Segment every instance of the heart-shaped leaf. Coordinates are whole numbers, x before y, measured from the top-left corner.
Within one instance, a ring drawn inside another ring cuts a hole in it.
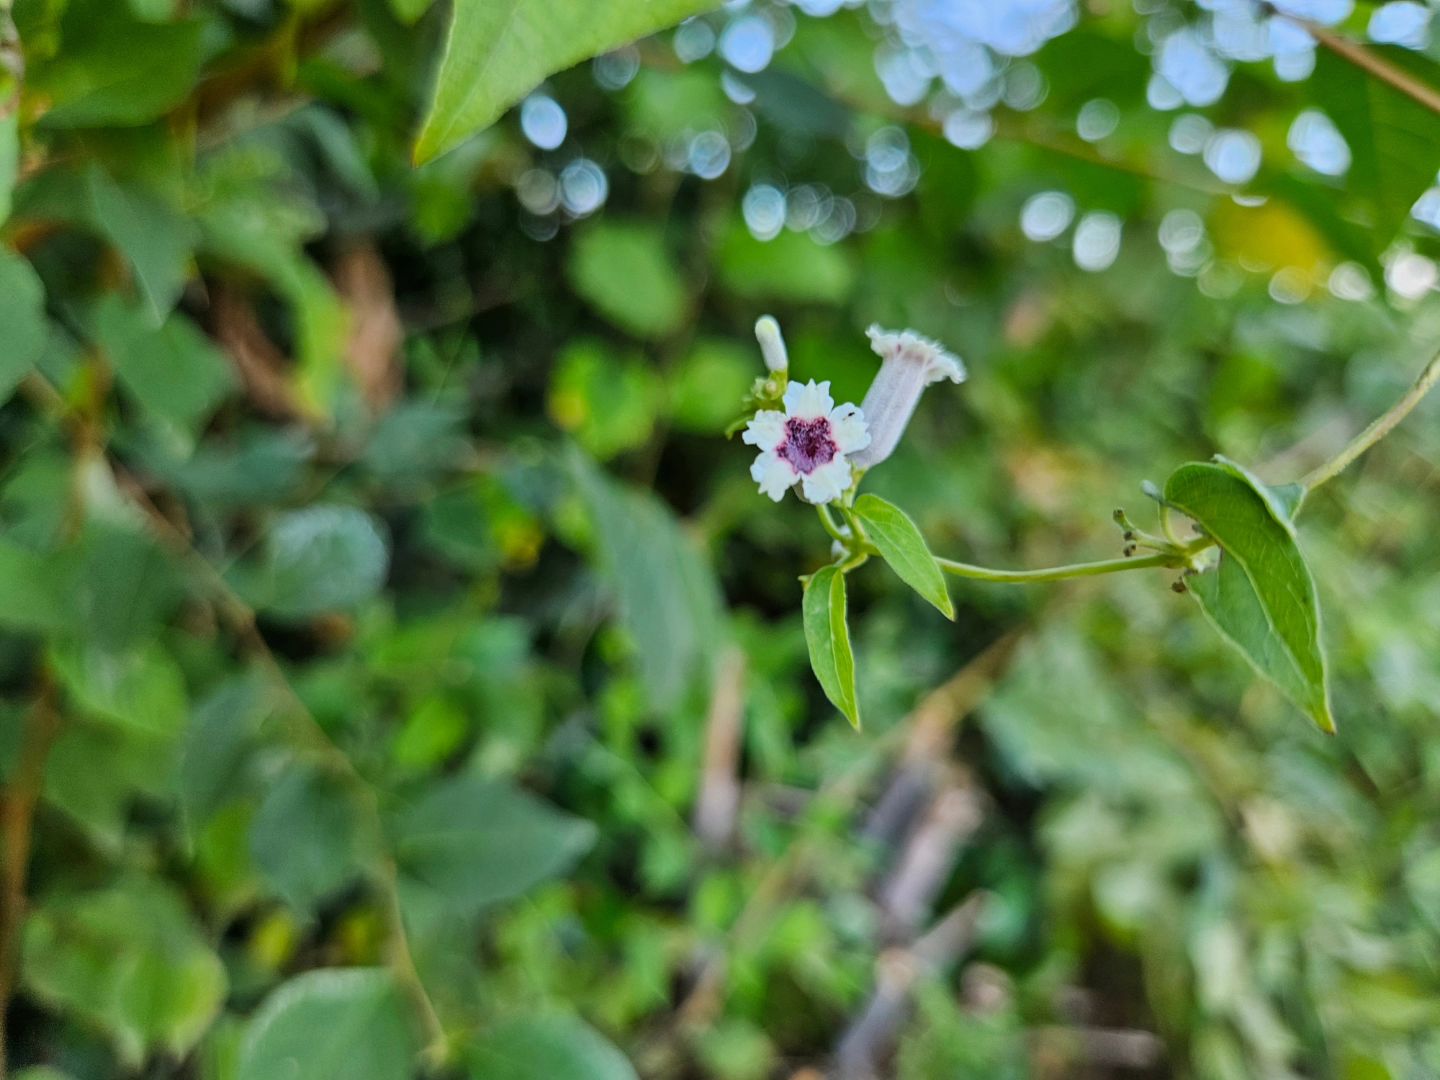
[[[1235,463],[1219,458],[1215,462],[1182,464],[1166,481],[1165,501],[1197,522],[1222,550],[1218,567],[1191,578],[1189,590],[1215,628],[1243,654],[1260,674],[1272,681],[1325,732],[1335,732],[1328,693],[1325,657],[1320,635],[1320,612],[1313,578],[1296,541],[1291,515],[1304,489],[1269,488]]]

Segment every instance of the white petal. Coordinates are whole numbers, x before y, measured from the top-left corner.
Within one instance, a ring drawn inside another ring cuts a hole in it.
[[[902,332],[890,331],[883,329],[877,324],[872,324],[866,332],[871,344],[872,350],[883,359],[887,358],[897,353],[901,349],[903,336]]]
[[[829,462],[810,473],[801,477],[803,493],[807,501],[816,504],[831,502],[841,497],[848,488],[851,480],[851,468],[849,462],[842,456],[837,455]]]
[[[863,412],[852,403],[846,403],[835,408],[830,415],[831,430],[840,453],[852,453],[865,448],[870,442],[870,435]]]
[[[761,492],[776,502],[780,501],[788,489],[800,478],[789,463],[780,458],[772,450],[766,450],[757,456],[750,469],[750,474],[759,486]]]
[[[935,383],[946,379],[957,384],[965,381],[967,374],[963,362],[960,358],[946,351],[942,350],[931,358],[929,369],[929,383]]]
[[[773,410],[763,410],[756,413],[747,425],[742,437],[743,443],[774,449],[784,440],[784,432],[785,415],[781,412]]]
[[[803,385],[793,382],[788,386],[784,396],[784,402],[787,416],[810,420],[827,416],[834,404],[829,392],[830,382],[825,381],[818,383],[812,380]]]
[[[888,331],[873,324],[867,331],[873,350],[885,360],[898,357],[906,362],[920,365],[926,373],[926,385],[946,379],[958,383],[964,381],[966,374],[963,362],[939,343],[912,330]]]

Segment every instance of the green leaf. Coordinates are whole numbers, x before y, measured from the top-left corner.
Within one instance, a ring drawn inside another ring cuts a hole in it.
[[[1440,140],[1440,117],[1407,95],[1326,49],[1316,52],[1316,68],[1310,80],[1317,102],[1338,128],[1352,152],[1352,165],[1346,176],[1346,187],[1363,201],[1370,235],[1377,252],[1384,250],[1407,219],[1415,202],[1435,180],[1435,146]],[[1440,86],[1440,66],[1408,49],[1366,46],[1391,66],[1397,67],[1432,87]]]
[[[709,560],[682,528],[671,510],[648,493],[632,490],[614,482],[577,449],[572,458],[572,468],[594,525],[597,563],[614,590],[620,622],[635,644],[637,665],[653,708],[664,711],[676,707],[692,684],[708,675],[706,664],[715,646],[721,620],[719,592]]]
[[[409,1080],[416,1075],[416,1041],[408,1019],[406,1004],[391,974],[382,968],[321,969],[298,976],[281,986],[265,1000],[247,1027],[234,1080],[336,1080]]]
[[[840,305],[849,298],[857,278],[856,265],[844,245],[820,245],[807,234],[784,230],[771,241],[762,241],[754,237],[742,221],[736,220],[726,234],[717,252],[717,271],[726,289],[734,295],[747,299]]]
[[[711,0],[517,0],[456,0],[448,39],[438,72],[433,103],[417,140],[414,156],[417,163],[429,161],[490,124],[548,75],[676,23],[696,13],[719,5]]]
[[[4,327],[4,347],[0,349],[0,405],[6,401],[43,352],[49,333],[44,304],[44,288],[27,260],[6,248],[0,246],[0,327]]]
[[[469,1075],[474,1080],[558,1080],[563,1077],[590,1080],[636,1080],[637,1072],[621,1052],[579,1018],[562,1012],[519,1017],[497,1024],[474,1038],[465,1056]]]
[[[158,641],[120,651],[112,651],[88,642],[57,648],[51,652],[55,670],[66,691],[92,716],[147,735],[168,738],[178,735],[188,719],[186,692],[182,673],[171,656]]]
[[[850,721],[857,731],[861,725],[856,688],[854,660],[846,617],[846,577],[834,566],[825,566],[806,581],[802,606],[804,630],[812,668],[827,697]]]
[[[9,216],[12,205],[12,195],[19,173],[20,148],[18,115],[13,110],[7,115],[0,115],[0,225],[4,225]]]
[[[426,13],[433,4],[434,0],[389,0],[390,7],[397,20],[408,26],[413,25]]]
[[[583,339],[569,344],[560,356],[550,386],[546,410],[559,427],[572,433],[589,453],[601,461],[644,445],[652,435],[661,395],[660,381],[651,367],[636,355],[618,355],[602,342]]]
[[[153,317],[153,325],[160,325],[178,301],[189,274],[191,254],[197,238],[196,228],[172,206],[144,189],[118,183],[96,165],[87,170],[86,179],[94,221],[106,237],[127,260]]]
[[[916,525],[903,511],[876,495],[866,494],[856,501],[854,509],[864,526],[866,534],[896,574],[949,619],[954,619],[954,609],[943,575]]]
[[[577,233],[568,266],[570,278],[577,292],[601,314],[616,325],[640,338],[660,338],[677,330],[686,316],[687,300],[680,273],[668,255],[660,229],[653,227],[602,220]]]
[[[458,913],[473,912],[486,905],[518,896],[543,880],[565,872],[593,845],[596,833],[592,823],[561,813],[528,793],[509,784],[465,774],[436,785],[394,817],[393,850],[406,889],[428,892]]]
[[[181,897],[157,879],[133,879],[93,892],[48,897],[34,910],[24,926],[22,971],[27,991],[39,1000],[90,1021],[108,1033],[130,1070],[137,1069],[147,1052],[160,1048],[179,1058],[188,1053],[217,1014],[226,992],[226,971],[194,923]]]
[[[93,310],[93,324],[96,341],[107,351],[121,385],[146,411],[161,432],[175,447],[188,451],[208,418],[236,383],[229,362],[187,317],[176,312],[158,326],[151,310],[128,302],[110,293]]]
[[[379,593],[388,569],[388,543],[377,520],[351,507],[318,505],[280,515],[268,533],[258,571],[242,577],[242,588],[265,612],[285,619],[304,619],[321,613],[352,610]]]
[[[56,57],[35,65],[26,74],[27,90],[51,105],[40,121],[51,128],[75,128],[141,125],[157,118],[182,101],[195,85],[202,57],[201,22],[191,21],[151,24],[131,17],[127,4],[106,0],[73,0],[66,9],[61,34],[63,46]]]
[[[123,852],[132,803],[139,797],[162,803],[173,795],[179,744],[173,739],[150,736],[113,725],[76,717],[63,726],[47,761],[44,780],[44,801],[68,816],[100,851],[114,859]]]
[[[1167,502],[1196,521],[1222,548],[1218,567],[1189,579],[1189,590],[1217,630],[1241,652],[1259,673],[1273,682],[1325,732],[1335,731],[1328,693],[1325,656],[1320,635],[1320,613],[1313,578],[1296,541],[1290,515],[1295,493],[1270,489],[1235,464],[1222,459],[1212,463],[1192,463],[1181,466],[1167,480],[1164,494]]]
[[[55,634],[71,625],[65,600],[63,583],[55,572],[52,559],[29,550],[7,538],[0,537],[0,629]]]
[[[292,763],[266,793],[251,828],[250,847],[256,866],[281,897],[299,912],[309,912],[315,905],[361,875],[372,848],[358,794],[348,780],[306,763]]]
[[[184,739],[179,778],[181,804],[192,832],[205,824],[227,803],[248,792],[247,776],[263,723],[272,712],[272,703],[266,686],[258,676],[236,678],[224,684],[197,707]]]

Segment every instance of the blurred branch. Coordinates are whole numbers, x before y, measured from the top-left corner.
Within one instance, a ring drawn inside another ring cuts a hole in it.
[[[723,849],[734,835],[741,791],[739,766],[744,716],[746,659],[742,649],[732,644],[723,650],[717,663],[708,717],[700,789],[695,808],[694,828],[702,843],[711,851]]]
[[[3,865],[0,869],[0,1080],[7,1076],[7,1046],[5,1021],[18,977],[20,938],[26,907],[26,883],[33,835],[32,830],[35,811],[43,786],[45,764],[59,729],[60,722],[48,676],[42,673],[42,684],[34,704],[24,721],[18,760],[0,796],[0,831],[3,835]]]
[[[1394,66],[1361,45],[1346,38],[1323,25],[1280,10],[1269,4],[1262,4],[1266,9],[1302,27],[1323,47],[1335,55],[1385,83],[1427,109],[1440,114],[1440,92],[1401,69]]]
[[[959,768],[951,768],[946,783],[942,784],[913,828],[891,871],[880,884],[877,895],[888,929],[894,936],[908,938],[922,925],[953,871],[965,841],[972,836],[983,820],[982,799],[967,775]]]
[[[728,954],[745,949],[769,926],[787,899],[802,887],[815,857],[818,835],[827,829],[835,814],[853,804],[904,739],[903,760],[909,760],[916,747],[934,745],[935,733],[948,731],[986,696],[1005,667],[1023,631],[1017,629],[969,661],[956,675],[924,698],[906,719],[876,738],[872,752],[826,782],[812,797],[798,834],[759,879],[724,941],[705,958],[690,990],[678,1009],[683,1026],[693,1029],[706,1027],[723,1006]]]
[[[1373,446],[1384,438],[1412,412],[1435,385],[1440,382],[1440,354],[1436,355],[1419,375],[1404,396],[1393,406],[1369,425],[1334,457],[1306,474],[1299,483],[1308,491],[1312,491],[1335,477]]]
[[[1153,1068],[1162,1061],[1165,1049],[1164,1041],[1152,1032],[1136,1029],[1048,1026],[1031,1030],[1029,1037],[1033,1047],[1048,1061],[1062,1062],[1069,1068],[1064,1075],[1070,1075],[1076,1066],[1108,1071],[1116,1069],[1136,1070]]]
[[[884,1074],[881,1065],[889,1055],[909,1014],[911,992],[917,980],[942,974],[955,965],[971,947],[986,895],[978,892],[967,897],[926,933],[907,948],[892,950],[881,955],[876,966],[876,985],[862,1012],[843,1034],[835,1049],[838,1080],[876,1080]]]

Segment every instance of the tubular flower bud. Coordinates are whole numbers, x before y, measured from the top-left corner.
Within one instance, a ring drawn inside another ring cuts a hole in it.
[[[862,408],[870,433],[869,445],[851,457],[851,464],[862,469],[872,468],[890,456],[904,432],[925,388],[932,383],[947,379],[958,384],[967,377],[963,362],[936,342],[909,330],[896,332],[873,326],[867,331],[873,350],[882,358],[881,366],[862,402]]]
[[[792,486],[800,485],[805,500],[819,505],[839,498],[850,486],[852,471],[847,455],[865,448],[871,440],[862,411],[850,402],[836,407],[829,393],[830,382],[810,382],[806,384],[791,383],[782,399],[786,410],[761,410],[748,423],[742,441],[760,448],[750,473],[764,494],[778,503]]]
[[[788,371],[788,355],[778,322],[774,317],[767,315],[756,321],[755,332],[766,367],[771,373],[783,373]]]

